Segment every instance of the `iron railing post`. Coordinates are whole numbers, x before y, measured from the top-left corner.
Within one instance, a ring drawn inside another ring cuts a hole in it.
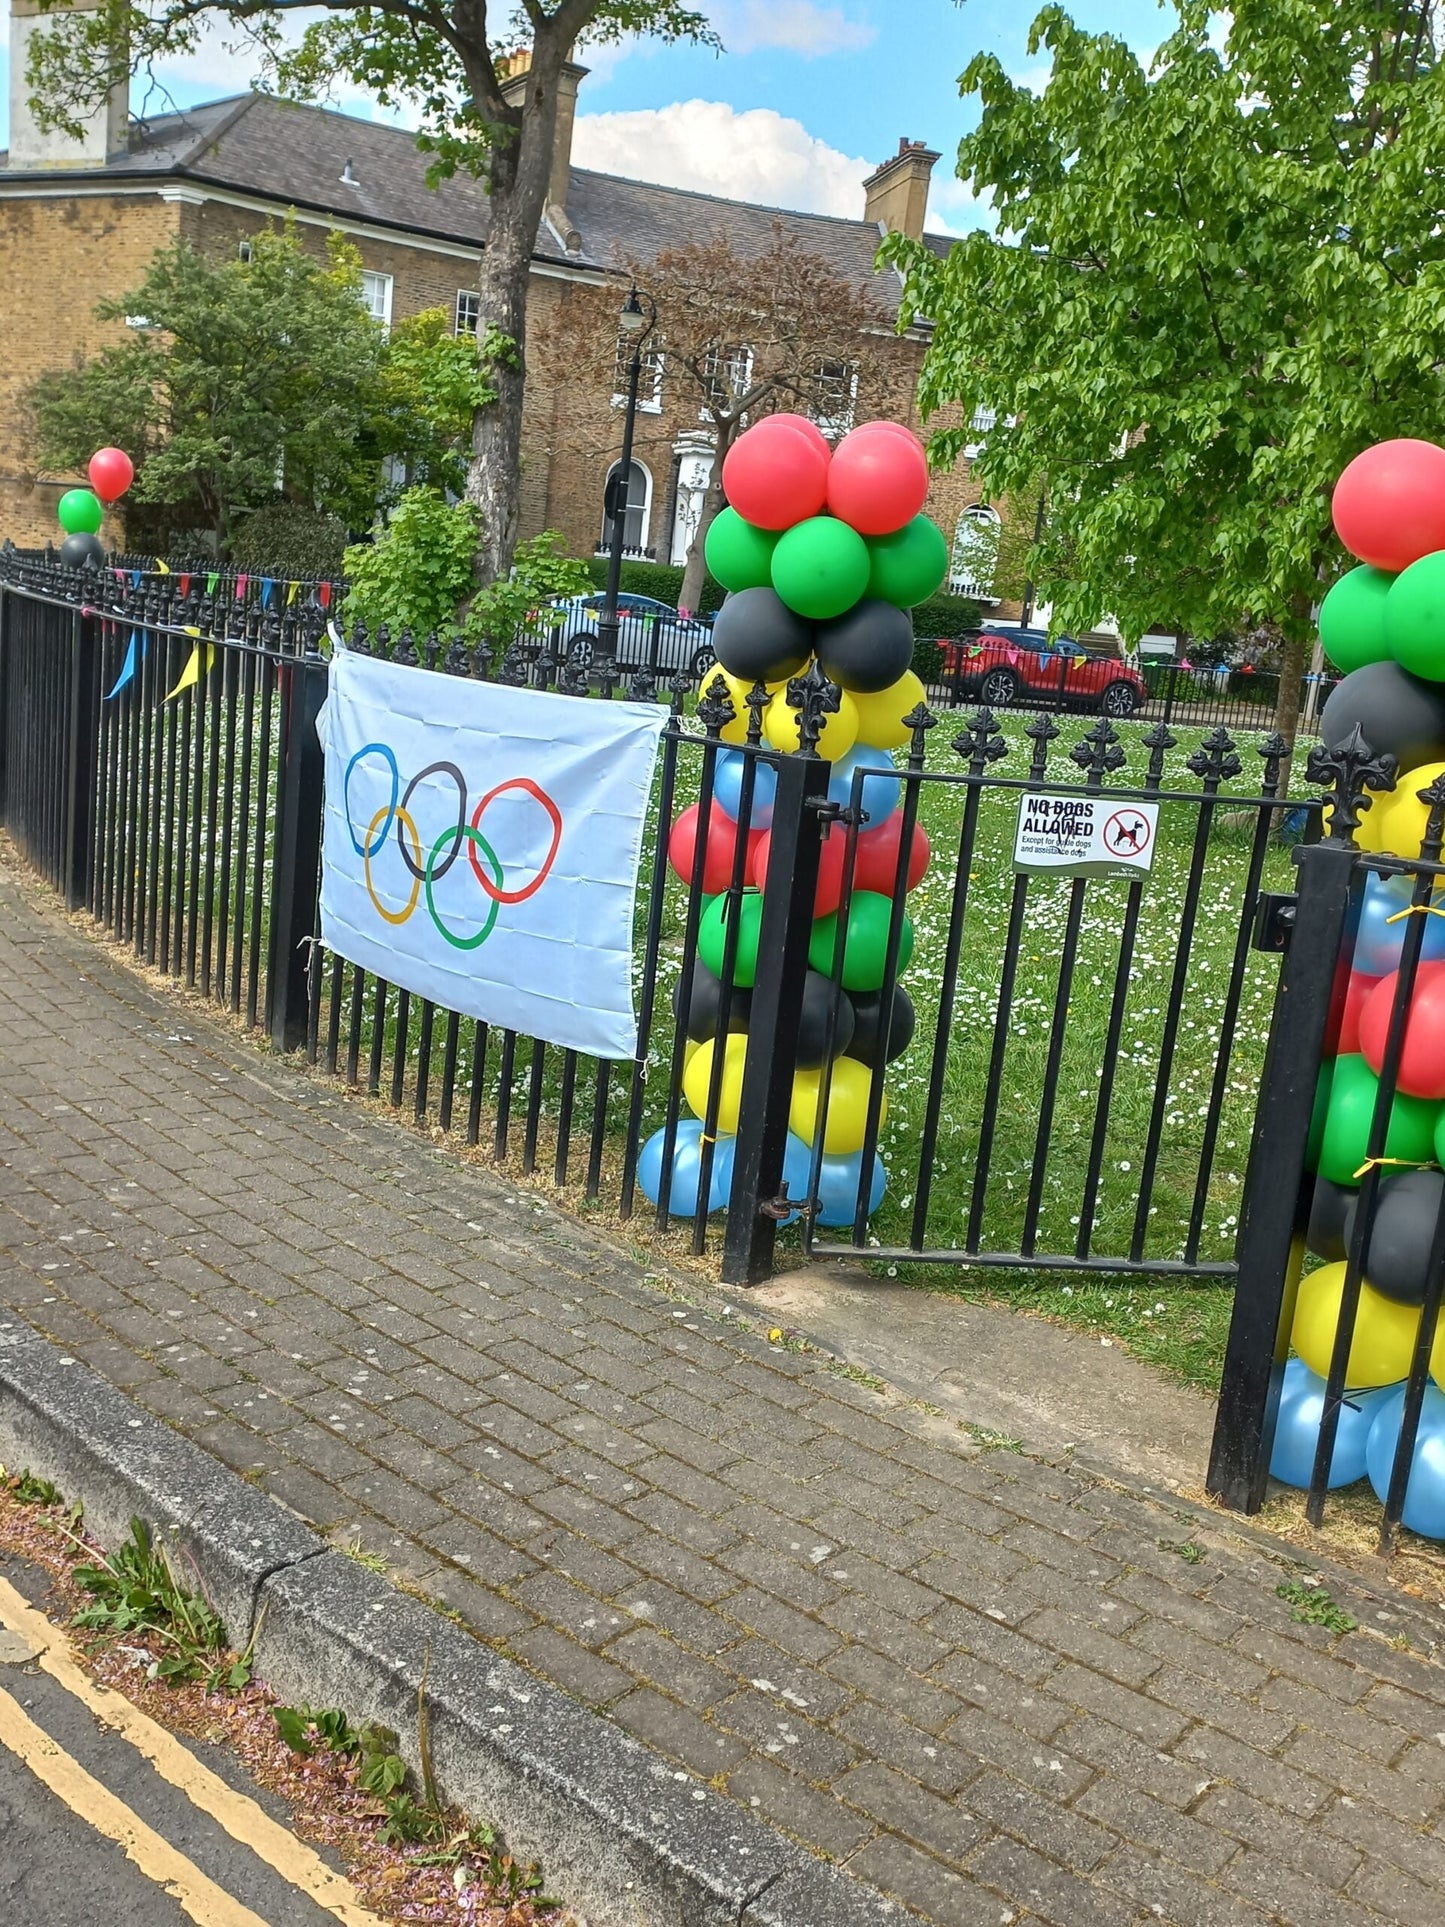
[[[281,721],[265,1011],[265,1026],[274,1050],[284,1052],[299,1048],[307,1039],[310,943],[319,933],[319,885],[323,803],[324,757],[316,723],[327,692],[329,670],[313,644],[307,654],[285,664],[281,672],[285,683]]]
[[[818,805],[825,798],[829,764],[817,757],[804,734],[805,748],[776,762],[777,785],[748,1032],[731,1193],[725,1229],[721,1276],[725,1284],[754,1285],[770,1277],[779,1216],[775,1206],[781,1186],[796,1063],[797,1039],[817,889],[822,820]]]
[[[99,623],[78,606],[71,615],[68,648],[67,732],[64,801],[63,884],[67,910],[75,910],[88,901],[93,853],[94,789],[98,751],[99,692],[96,663],[99,647]]]
[[[1338,1036],[1363,882],[1352,837],[1364,788],[1392,788],[1391,759],[1374,760],[1358,729],[1344,746],[1311,754],[1308,773],[1313,781],[1333,780],[1331,835],[1319,843],[1297,847],[1298,899],[1290,945],[1282,964],[1248,1163],[1237,1250],[1239,1269],[1206,1484],[1209,1492],[1231,1508],[1255,1513],[1263,1501],[1304,1253],[1309,1195],[1304,1179],[1320,1069]]]

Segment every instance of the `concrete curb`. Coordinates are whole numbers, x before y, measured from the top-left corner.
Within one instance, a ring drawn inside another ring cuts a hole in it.
[[[434,1768],[445,1796],[498,1828],[517,1857],[541,1861],[551,1888],[600,1927],[906,1927],[913,1914],[781,1836],[730,1800],[667,1766],[644,1745],[327,1546],[281,1507],[16,1318],[0,1316],[0,1462],[44,1476],[85,1504],[87,1526],[107,1545],[119,1542],[136,1514],[191,1560],[238,1648],[255,1635],[256,1669],[282,1697],[341,1707],[354,1719],[380,1720],[401,1734],[401,1751],[417,1769],[416,1716],[424,1669]]]

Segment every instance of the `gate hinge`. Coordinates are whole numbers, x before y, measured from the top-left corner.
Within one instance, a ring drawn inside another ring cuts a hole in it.
[[[1297,895],[1286,893],[1263,893],[1257,901],[1251,942],[1254,949],[1266,952],[1283,952],[1288,950],[1295,922],[1298,900]]]

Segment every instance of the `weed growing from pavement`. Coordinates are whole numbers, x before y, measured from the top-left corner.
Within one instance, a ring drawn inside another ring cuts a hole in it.
[[[1299,1623],[1322,1626],[1334,1633],[1341,1635],[1356,1631],[1358,1621],[1339,1605],[1323,1586],[1299,1581],[1288,1581],[1276,1586],[1276,1595],[1292,1605],[1291,1618]]]
[[[165,1650],[151,1662],[150,1677],[169,1681],[201,1680],[212,1690],[240,1690],[251,1678],[250,1652],[235,1657],[227,1652],[224,1626],[205,1596],[181,1583],[166,1548],[158,1542],[138,1515],[131,1520],[129,1536],[109,1556],[75,1567],[75,1581],[93,1601],[74,1615],[71,1624],[78,1629],[115,1637],[145,1632],[161,1642]]]
[[[1207,1555],[1206,1550],[1193,1540],[1172,1541],[1161,1538],[1157,1541],[1159,1549],[1175,1554],[1188,1564],[1193,1565],[1203,1562]]]

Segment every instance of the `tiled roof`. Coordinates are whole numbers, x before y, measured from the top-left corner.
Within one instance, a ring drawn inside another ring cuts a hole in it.
[[[489,210],[485,189],[470,177],[458,176],[432,190],[425,183],[426,162],[408,131],[330,111],[248,94],[136,123],[130,150],[97,169],[28,170],[15,181],[184,178],[307,210],[480,247],[488,230]],[[879,233],[874,223],[769,208],[573,168],[566,212],[582,241],[572,254],[544,222],[536,249],[540,257],[603,269],[724,233],[741,253],[764,251],[777,228],[861,287],[875,289],[890,306],[897,298],[896,276],[873,268]],[[929,245],[947,249],[942,237],[928,236]]]

